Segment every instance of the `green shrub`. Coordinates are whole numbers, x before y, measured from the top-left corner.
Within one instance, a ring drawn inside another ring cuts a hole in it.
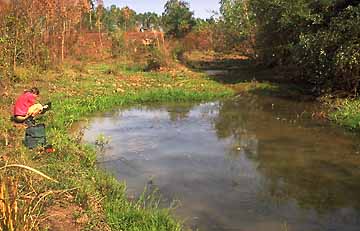
[[[351,92],[357,92],[359,87],[358,85],[360,80],[359,71],[360,56],[359,47],[360,29],[358,25],[360,24],[360,6],[355,7],[350,6],[341,12],[337,16],[330,19],[329,25],[323,27],[315,32],[301,33],[298,51],[295,55],[297,56],[299,65],[308,81],[312,83],[320,90],[324,91],[345,90]]]
[[[255,56],[258,62],[271,67],[276,66],[291,67],[296,66],[303,80],[313,85],[314,92],[320,94],[339,90],[358,94],[360,79],[360,50],[360,7],[358,1],[319,1],[297,0],[293,1],[277,0],[257,0],[243,1],[221,0],[221,9],[222,17],[219,23],[226,35],[220,35],[227,47],[236,47],[237,43],[245,42],[254,43]]]
[[[155,46],[149,46],[148,49],[147,48],[149,54],[147,60],[147,64],[145,68],[145,71],[156,71],[160,69],[161,67],[165,67],[168,66],[169,61],[167,56],[164,50],[162,50],[159,48]]]
[[[360,127],[360,100],[342,100],[338,105],[336,109],[331,113],[330,114],[329,118],[333,121],[345,127],[358,130]]]
[[[123,54],[124,54],[124,50],[126,49],[125,37],[124,36],[124,31],[120,30],[121,29],[116,29],[115,31],[110,34],[112,41],[112,46],[111,50],[112,54],[113,57],[117,57]]]

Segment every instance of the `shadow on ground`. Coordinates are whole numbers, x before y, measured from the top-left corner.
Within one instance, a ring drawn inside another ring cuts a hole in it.
[[[287,68],[271,68],[259,65],[249,59],[218,59],[214,58],[213,60],[187,60],[184,62],[187,67],[195,71],[201,71],[207,73],[211,79],[215,81],[231,87],[240,93],[246,92],[258,95],[273,96],[296,99],[299,100],[315,100],[311,93],[310,87],[301,82],[297,78],[298,74],[295,69]]]

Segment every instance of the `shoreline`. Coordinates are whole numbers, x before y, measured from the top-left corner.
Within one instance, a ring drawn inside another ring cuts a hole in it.
[[[320,103],[321,108],[315,113],[315,117],[319,119],[326,119],[331,123],[342,127],[356,133],[360,132],[360,99],[354,96],[350,97],[339,96],[330,94],[314,95],[311,86],[296,78],[297,71],[293,68],[266,68],[255,65],[248,58],[241,56],[232,56],[228,54],[219,54],[211,52],[193,52],[185,55],[184,64],[195,71],[205,71],[208,64],[213,70],[230,71],[234,73],[239,72],[235,78],[220,78],[218,81],[240,93],[246,92],[267,95],[271,95],[298,100],[311,101]],[[253,78],[246,77],[253,75]],[[244,77],[240,77],[242,74]]]
[[[46,82],[48,89],[43,85],[37,85],[43,91],[41,101],[50,100],[53,104],[53,110],[38,120],[47,125],[47,138],[54,145],[56,152],[49,155],[41,153],[37,150],[27,150],[21,145],[22,133],[16,128],[11,128],[4,116],[4,126],[8,126],[9,130],[4,129],[12,139],[9,146],[0,155],[6,157],[8,163],[21,163],[40,171],[60,183],[49,182],[31,174],[23,173],[21,181],[29,184],[24,191],[18,194],[25,194],[33,188],[39,189],[39,193],[45,195],[50,194],[39,201],[44,208],[38,210],[40,220],[45,216],[51,216],[59,212],[64,215],[70,212],[65,219],[49,219],[42,223],[39,227],[61,227],[61,223],[70,223],[75,224],[75,228],[90,228],[96,230],[182,230],[181,222],[174,220],[167,209],[161,209],[157,207],[156,196],[132,201],[127,198],[125,186],[114,178],[96,167],[96,153],[94,149],[80,142],[79,137],[72,137],[69,133],[69,129],[73,123],[82,119],[96,112],[103,112],[117,106],[149,102],[190,101],[205,101],[225,97],[233,94],[231,90],[211,80],[207,79],[205,75],[194,73],[185,69],[170,73],[120,72],[110,75],[108,69],[117,64],[100,64],[83,67],[82,71],[71,69],[65,69],[59,80],[58,73],[51,73],[50,81]],[[4,172],[2,176],[11,178],[14,173]],[[20,155],[5,153],[11,148],[11,153],[21,150]],[[11,97],[19,91],[15,90],[9,94],[9,102]],[[24,202],[23,207],[35,205]],[[31,177],[30,184],[24,180]],[[142,206],[146,199],[147,207]],[[1,105],[7,107],[11,105]]]

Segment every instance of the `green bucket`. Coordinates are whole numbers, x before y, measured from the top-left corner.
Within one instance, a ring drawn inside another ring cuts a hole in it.
[[[43,124],[39,124],[27,128],[25,132],[25,134],[24,145],[30,149],[33,149],[39,146],[44,146],[46,143],[46,138],[45,125]]]

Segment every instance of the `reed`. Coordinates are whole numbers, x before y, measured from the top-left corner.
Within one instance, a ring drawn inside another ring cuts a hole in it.
[[[8,231],[28,231],[36,229],[40,221],[40,217],[41,203],[45,198],[54,193],[50,191],[43,193],[38,193],[35,191],[31,180],[27,182],[28,188],[33,189],[32,192],[25,193],[25,190],[20,188],[20,179],[26,177],[28,180],[29,178],[17,172],[17,174],[12,173],[9,169],[15,168],[29,171],[48,180],[55,181],[43,173],[35,169],[28,166],[16,164],[11,164],[0,168],[0,224],[1,230]]]

